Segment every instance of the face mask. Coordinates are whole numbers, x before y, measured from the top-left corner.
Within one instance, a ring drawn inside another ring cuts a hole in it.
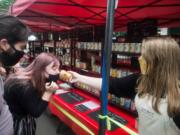
[[[2,63],[5,67],[9,67],[15,65],[17,63],[18,63],[19,60],[23,57],[24,53],[23,51],[19,51],[15,49],[14,48],[15,52],[12,54],[7,53],[9,52],[4,52],[0,53],[0,58]]]
[[[140,56],[138,60],[139,60],[140,68],[142,74],[145,75],[147,74],[147,64],[145,59],[141,56]]]
[[[57,82],[59,79],[59,74],[54,75],[50,74],[49,75],[49,76],[46,80],[46,82]]]

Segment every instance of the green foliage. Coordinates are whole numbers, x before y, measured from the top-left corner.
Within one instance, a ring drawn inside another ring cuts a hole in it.
[[[10,6],[14,1],[15,0],[0,0],[0,14],[7,14]]]

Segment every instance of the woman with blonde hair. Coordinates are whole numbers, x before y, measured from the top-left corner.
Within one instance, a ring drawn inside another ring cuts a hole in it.
[[[114,94],[119,97],[126,97],[135,98],[135,103],[138,114],[139,120],[138,127],[140,135],[179,135],[180,133],[180,79],[180,47],[173,38],[167,37],[151,37],[143,40],[142,47],[142,54],[139,60],[141,71],[141,75],[137,74],[133,74],[129,76],[117,79],[118,78],[110,78],[110,93]],[[101,90],[102,79],[100,78],[89,77],[70,71],[73,77],[72,82],[81,82]],[[137,87],[137,90],[134,89]]]
[[[180,129],[179,131],[180,125],[180,88],[179,84],[180,74],[180,50],[179,46],[175,41],[175,40],[169,37],[151,37],[153,38],[148,38],[143,41],[142,46],[142,54],[139,60],[141,68],[141,73],[143,74],[140,80],[138,87],[138,93],[135,99],[136,108],[138,112],[139,116],[139,130],[140,134],[147,135],[155,134],[159,135],[163,134],[164,135],[179,135],[180,133]]]
[[[5,83],[5,89],[4,98],[9,106],[11,112],[13,116],[14,123],[14,127],[15,135],[35,135],[36,124],[35,119],[35,118],[39,117],[46,108],[52,94],[52,91],[58,88],[57,86],[51,86],[50,83],[52,82],[56,82],[59,78],[59,71],[60,63],[59,61],[54,55],[46,53],[41,53],[41,54],[37,56],[33,62],[28,66],[25,68],[18,71],[14,74],[10,75],[7,79]],[[47,84],[49,85],[44,85]]]

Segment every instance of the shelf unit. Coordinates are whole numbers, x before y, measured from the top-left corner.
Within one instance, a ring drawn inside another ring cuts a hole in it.
[[[118,72],[121,72],[128,71],[126,75],[130,74],[134,72],[139,72],[139,68],[137,63],[137,59],[136,58],[136,62],[134,65],[133,61],[132,56],[138,58],[136,57],[140,56],[141,44],[139,43],[113,43],[112,48],[112,61],[111,63],[112,69],[111,76],[116,77],[116,75],[112,75],[113,74],[122,74]],[[102,43],[98,42],[76,42],[75,47],[75,53],[78,53],[78,59],[76,56],[75,60],[77,59],[76,63],[79,62],[86,62],[87,64],[83,69],[91,70],[100,74],[101,72],[101,61],[102,51],[101,51],[103,47]],[[92,54],[92,58],[88,58],[88,54]],[[120,60],[118,56],[122,56]],[[117,77],[121,77],[121,75],[117,75]],[[76,67],[81,68],[81,66],[78,66]],[[100,60],[98,59],[100,56]],[[123,71],[119,70],[122,69]],[[136,66],[134,66],[135,64]],[[119,73],[116,73],[117,72]]]
[[[68,68],[72,70],[73,70],[81,74],[82,74],[94,77],[101,77],[101,73],[100,75],[101,70],[102,69],[98,69],[99,72],[95,72],[93,69],[93,67],[87,67],[92,63],[94,63],[94,66],[98,66],[101,67],[101,61],[102,51],[101,51],[103,47],[98,47],[92,48],[91,49],[90,44],[94,44],[91,42],[90,43],[86,42],[86,44],[90,46],[89,47],[81,48],[77,48],[77,43],[79,42],[75,42],[72,46],[69,47],[73,48],[71,50],[74,57],[73,59],[75,64]],[[139,67],[132,67],[132,62],[131,57],[139,57],[140,55],[140,53],[139,52],[117,51],[113,50],[115,51],[112,51],[112,64],[110,64],[114,67],[111,70],[111,76],[114,77],[116,76],[118,70],[121,74],[119,77],[125,76],[132,73],[137,72],[139,72]],[[113,95],[111,99],[109,99],[109,103],[126,111],[134,115],[135,116],[137,116],[137,112],[135,111],[134,102],[133,100],[129,99],[124,99],[116,97]],[[82,90],[86,93],[88,93],[98,98],[99,98],[99,94],[97,94],[97,90],[93,88],[89,88],[86,84],[82,84],[78,85],[75,84],[74,87],[75,87]],[[77,63],[76,59],[80,59],[78,60],[83,63],[87,63],[85,70],[79,67],[76,67]],[[90,57],[88,56],[92,54],[92,56]],[[128,43],[130,47],[130,45],[132,44]],[[115,60],[113,59],[115,56]],[[127,62],[128,60],[129,62],[129,63]],[[116,64],[116,65],[113,64],[117,63]],[[93,43],[96,44],[98,43]],[[121,59],[118,58],[120,57]],[[100,63],[99,61],[100,58]],[[120,103],[121,100],[121,105]],[[124,100],[124,104],[123,102]]]

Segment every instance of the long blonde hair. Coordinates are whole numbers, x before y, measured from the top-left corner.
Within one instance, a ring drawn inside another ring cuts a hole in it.
[[[152,105],[154,110],[159,113],[158,105],[159,105],[161,98],[167,98],[168,106],[168,115],[172,117],[173,116],[179,113],[180,113],[180,88],[179,84],[180,76],[180,50],[179,46],[174,39],[173,39],[169,37],[152,37],[150,38],[144,39],[142,45],[142,57],[146,60],[147,64],[147,74],[142,76],[139,83],[138,88],[138,94],[141,98],[142,97],[148,94],[152,96],[153,97],[152,101]]]

